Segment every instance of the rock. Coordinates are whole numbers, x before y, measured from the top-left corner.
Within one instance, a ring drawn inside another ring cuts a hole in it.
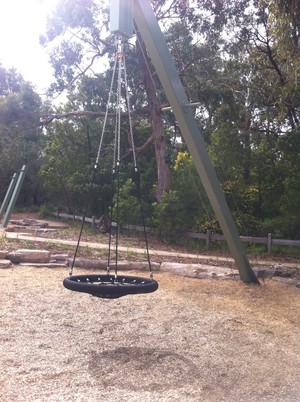
[[[119,261],[118,264],[118,269],[121,270],[126,270],[141,271],[139,270],[145,271],[149,271],[149,266],[148,262],[144,261],[143,262],[127,261]],[[159,271],[160,269],[160,265],[161,264],[152,262],[151,265],[152,272],[153,271]],[[114,266],[110,267],[113,268],[113,267]]]
[[[51,256],[51,260],[58,261],[65,261],[70,258],[69,254],[54,254],[52,255]]]
[[[12,227],[8,226],[10,227],[5,228],[5,232],[13,232],[16,230],[14,229],[16,228]]]
[[[80,267],[88,269],[88,268],[95,269],[105,269],[106,271],[107,262],[95,259],[83,258],[76,258],[74,267]],[[73,260],[73,258],[69,258],[68,261],[68,265],[71,266],[72,266]]]
[[[289,285],[296,285],[294,286],[298,287],[299,281],[297,279],[282,277],[274,277],[273,280],[279,282]]]
[[[76,258],[74,267],[80,267],[88,269],[88,268],[93,269],[102,269],[107,270],[107,261],[101,260],[92,259],[84,258]],[[118,270],[122,270],[143,271],[149,271],[149,267],[148,262],[142,262],[122,261],[118,261]],[[151,263],[152,271],[160,271],[160,263]],[[110,266],[111,273],[115,269],[115,265],[113,262]],[[70,267],[72,265],[73,259],[69,258],[68,262]]]
[[[275,276],[277,276],[285,278],[289,278],[294,276],[294,275],[297,271],[298,270],[287,269],[283,270],[285,269],[280,270],[276,269],[274,277]]]
[[[44,222],[37,222],[35,223],[31,225],[30,225],[33,229],[37,229],[48,228],[49,224],[48,226],[48,223]]]
[[[45,250],[37,250],[23,249],[19,249],[19,250],[8,253],[7,258],[8,259],[14,263],[46,263],[50,262],[51,254],[49,251]]]
[[[34,232],[35,233],[52,233],[57,232],[57,229],[48,228],[32,227],[32,229]]]
[[[0,269],[5,268],[9,268],[12,264],[12,262],[6,259],[0,259]]]
[[[57,263],[53,262],[47,263],[35,263],[29,262],[27,263],[21,263],[18,265],[23,266],[27,266],[39,268],[67,268],[67,264],[65,263]]]
[[[6,259],[7,257],[8,251],[4,250],[0,250],[0,259]]]
[[[163,262],[161,265],[160,270],[166,272],[170,272],[176,274],[185,276],[190,277],[206,279],[230,278],[230,279],[234,278],[239,279],[239,275],[238,271],[227,268],[207,265],[201,264],[187,264],[175,263]]]
[[[276,272],[276,270],[271,268],[265,267],[254,267],[253,270],[256,275],[258,279],[262,279],[263,281],[266,279],[272,279]]]

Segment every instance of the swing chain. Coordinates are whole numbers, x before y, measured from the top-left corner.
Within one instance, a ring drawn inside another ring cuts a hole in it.
[[[119,178],[121,147],[121,115],[122,109],[127,110],[129,124],[130,144],[133,156],[134,168],[136,175],[139,176],[137,165],[135,147],[133,133],[133,128],[129,96],[125,57],[123,46],[122,38],[117,38],[116,46],[116,50],[111,81],[101,135],[96,159],[94,167],[93,177],[90,188],[88,200],[90,199],[102,148],[105,135],[111,100],[114,90],[116,84],[115,122],[115,132],[114,149],[112,173],[114,186],[116,191],[117,201],[117,215],[116,219],[117,223],[117,228],[115,250],[115,281],[117,281],[118,244],[119,240],[119,204],[120,176]],[[137,184],[142,218],[143,222],[147,256],[149,265],[150,277],[153,280],[153,274],[151,266],[150,258],[145,226],[145,221],[141,193],[140,183],[138,177]],[[87,203],[86,209],[73,261],[69,275],[72,276],[76,257],[78,250],[87,211],[89,203]],[[111,239],[112,235],[110,229],[109,238],[109,248],[107,266],[107,274],[109,275],[110,269]],[[125,98],[122,105],[122,84],[124,86]],[[112,220],[112,208],[111,210],[111,222]],[[117,77],[117,83],[114,82]]]

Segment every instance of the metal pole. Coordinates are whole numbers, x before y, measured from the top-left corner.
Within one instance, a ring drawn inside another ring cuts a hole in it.
[[[18,179],[16,184],[8,206],[5,215],[1,226],[5,228],[7,225],[16,202],[22,186],[27,170],[27,166],[25,165],[24,164],[18,176]]]
[[[1,206],[0,213],[0,219],[6,210],[10,199],[13,191],[15,187],[19,173],[14,173],[11,180],[9,187],[6,193],[5,197]]]
[[[260,283],[252,269],[245,253],[234,222],[214,169],[209,158],[204,141],[194,117],[182,84],[167,46],[164,36],[161,31],[149,1],[145,0],[135,0],[134,13],[134,20],[148,51],[149,55],[157,73],[181,130],[183,136],[188,147],[207,194],[223,232],[240,273],[241,280],[246,283]]]

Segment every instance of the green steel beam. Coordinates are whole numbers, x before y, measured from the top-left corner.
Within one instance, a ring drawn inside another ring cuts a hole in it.
[[[152,62],[155,68],[166,95],[169,101],[186,143],[188,147],[207,194],[221,227],[237,266],[239,270],[241,280],[246,283],[260,283],[252,269],[245,253],[234,222],[214,169],[209,158],[204,140],[199,130],[182,84],[167,46],[164,36],[161,31],[153,11],[149,0],[135,0],[134,7],[134,20],[138,30],[142,37]]]
[[[10,200],[4,217],[1,226],[5,228],[7,225],[16,202],[20,192],[27,170],[27,166],[25,165],[24,164],[18,176],[17,182],[16,183]]]
[[[112,33],[119,34],[123,35],[130,38],[133,34],[133,0],[110,0],[110,24],[109,28]]]
[[[17,182],[17,180],[19,173],[14,173],[11,180],[9,187],[7,191],[4,199],[1,206],[0,213],[0,219],[5,212],[9,203],[9,201],[10,199]]]

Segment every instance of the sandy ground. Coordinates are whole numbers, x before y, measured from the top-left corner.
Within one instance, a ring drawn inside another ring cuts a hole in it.
[[[1,271],[0,292],[0,398],[1,402],[36,401],[127,401],[235,401],[300,401],[300,289],[269,280],[263,285],[245,285],[240,282],[190,279],[161,273],[156,275],[160,289],[153,294],[129,296],[114,300],[98,299],[88,295],[69,291],[63,288],[62,280],[68,273],[63,269],[52,269],[15,266]]]

